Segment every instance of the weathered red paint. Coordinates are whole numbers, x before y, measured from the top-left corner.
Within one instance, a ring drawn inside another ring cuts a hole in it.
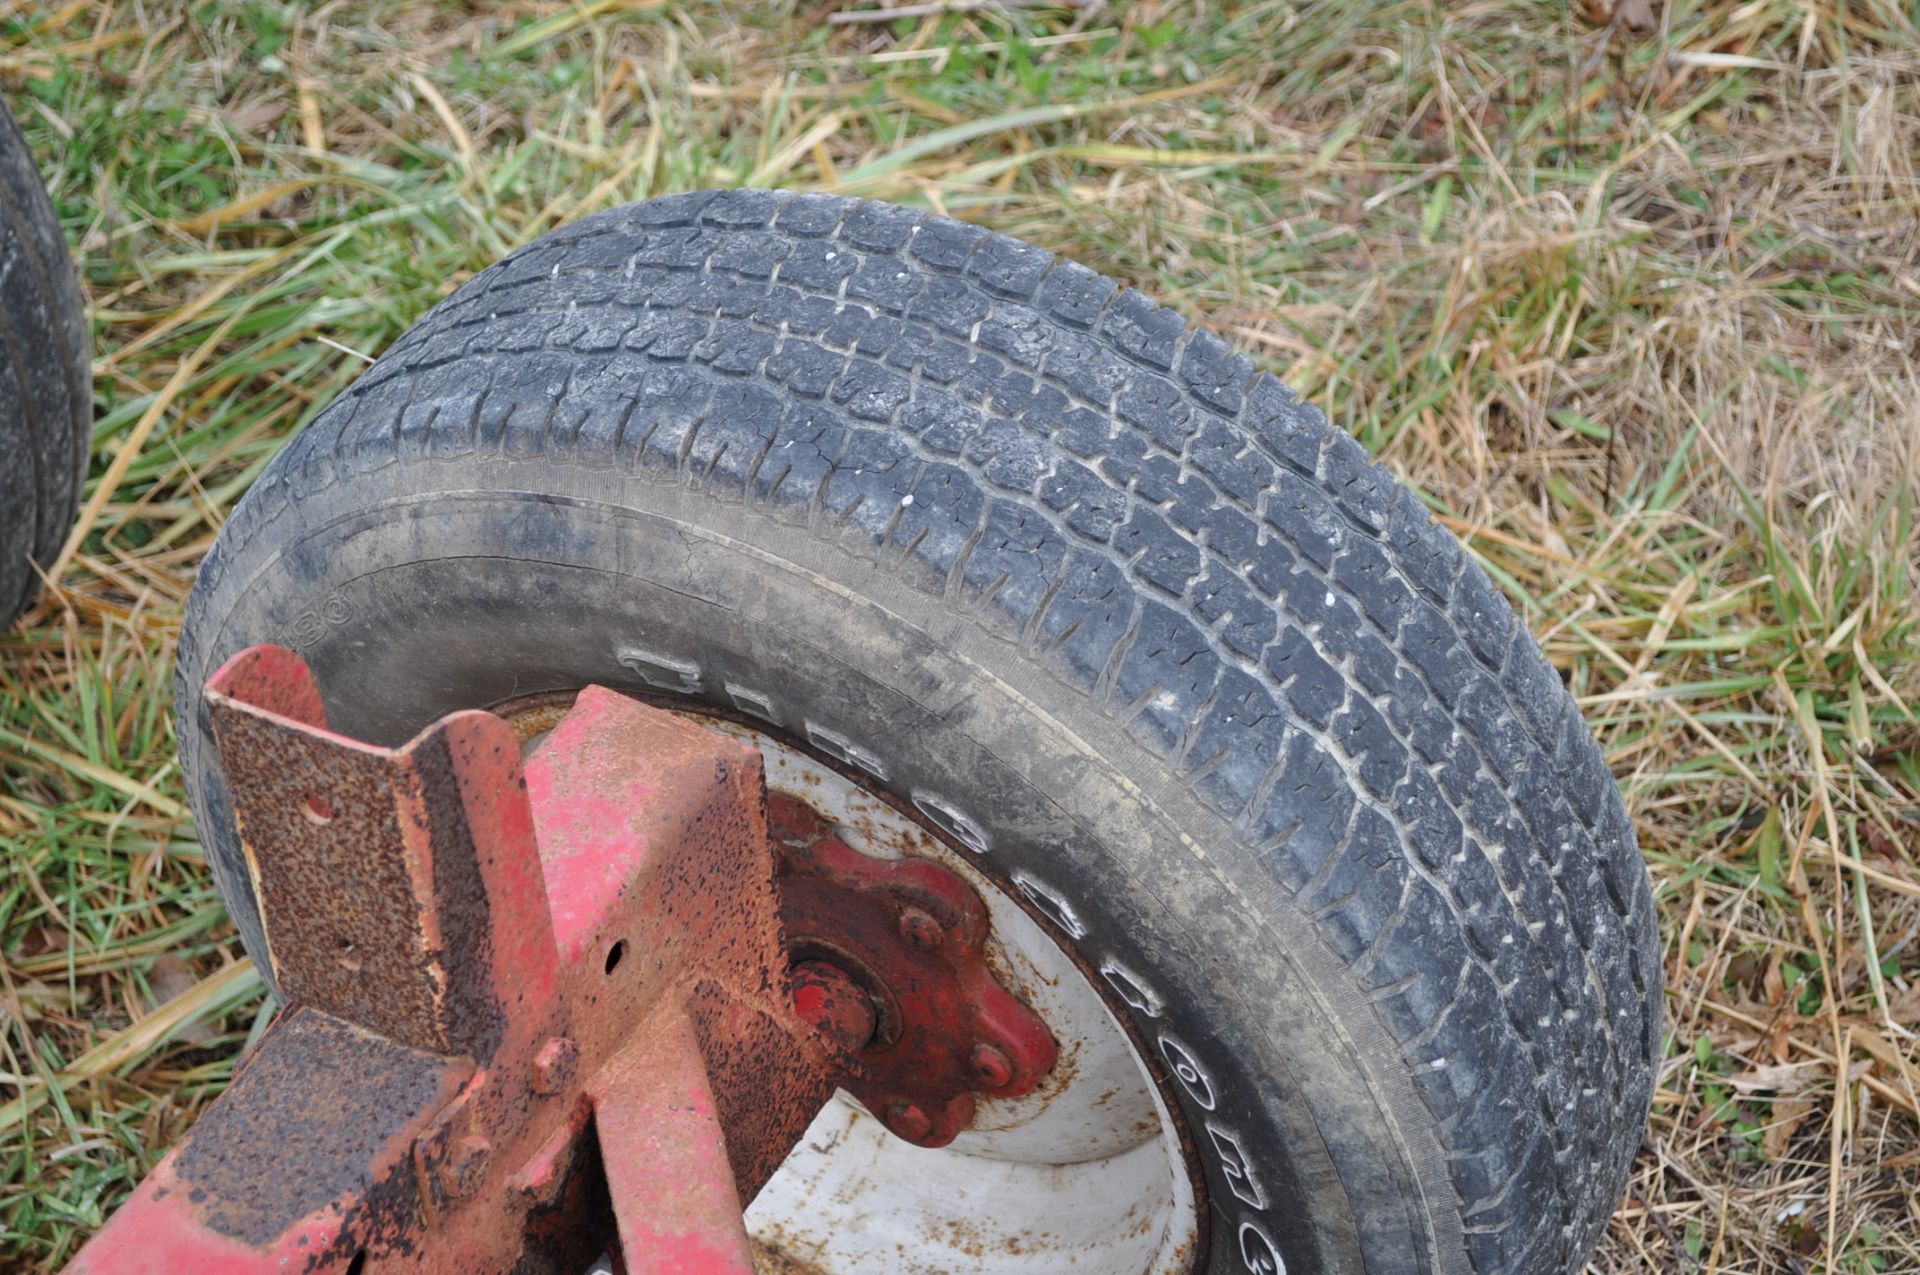
[[[608,1079],[595,1099],[595,1121],[629,1275],[754,1275],[754,1261],[742,1218],[743,1202],[735,1185],[719,1108],[692,1023],[682,1015],[667,1024],[642,1050],[632,1052]]]
[[[227,662],[210,683],[208,702],[278,981],[292,1002],[219,1100],[72,1264],[75,1273],[578,1269],[612,1249],[632,1275],[751,1274],[741,1214],[837,1085],[850,1086],[927,1144],[949,1139],[972,1112],[969,1086],[1010,1094],[1030,1090],[1054,1057],[1045,1027],[993,980],[981,959],[985,908],[958,877],[930,863],[883,863],[860,856],[782,799],[778,860],[769,837],[761,759],[753,748],[612,692],[589,687],[525,764],[513,729],[486,712],[454,713],[397,750],[372,747],[329,732],[310,670],[284,648],[257,646]],[[925,1128],[898,1111],[927,1108]],[[783,944],[782,906],[797,931]]]
[[[769,822],[779,857],[781,909],[789,948],[797,960],[817,959],[848,970],[865,984],[881,1009],[874,1037],[858,1053],[861,1069],[842,1083],[899,1136],[928,1147],[946,1145],[973,1120],[977,1094],[1016,1098],[1031,1092],[1054,1065],[1058,1047],[1042,1020],[998,982],[985,962],[988,914],[978,895],[956,873],[928,859],[875,859],[850,848],[814,810],[788,795],[769,795]]]
[[[856,1055],[872,1041],[879,1020],[872,999],[845,970],[824,961],[811,960],[795,963],[790,974],[790,990],[796,1012],[849,1055]]]

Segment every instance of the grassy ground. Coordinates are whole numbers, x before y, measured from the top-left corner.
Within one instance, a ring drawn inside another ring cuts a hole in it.
[[[220,1088],[259,1010],[261,989],[218,909],[182,798],[168,704],[181,601],[224,513],[277,448],[420,313],[503,250],[608,203],[691,187],[751,183],[852,191],[941,208],[1066,252],[1174,303],[1262,357],[1419,487],[1508,589],[1579,696],[1628,791],[1667,920],[1671,1042],[1645,1151],[1596,1270],[1920,1272],[1920,531],[1920,32],[1894,0],[1667,0],[1644,33],[1538,0],[1041,8],[832,24],[833,7],[682,9],[644,0],[286,5],[261,0],[0,0],[0,80],[47,172],[91,294],[98,410],[92,495],[49,598],[0,639],[0,1266],[57,1267]]]

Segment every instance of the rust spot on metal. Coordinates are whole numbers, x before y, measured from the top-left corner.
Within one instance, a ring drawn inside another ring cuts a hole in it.
[[[743,1207],[750,1202],[778,1168],[843,1076],[843,1068],[825,1064],[832,1058],[823,1047],[811,1057],[795,1049],[779,1015],[710,981],[702,981],[686,998],[702,1054],[713,1078],[723,1126],[729,1131],[728,1150]]]
[[[769,1241],[756,1237],[753,1242],[753,1254],[757,1275],[834,1275],[825,1269],[786,1252],[776,1240]]]
[[[525,804],[524,781],[519,775],[517,743],[507,731],[491,729],[473,720],[474,729],[452,729],[453,723],[425,732],[411,748],[413,816],[427,840],[434,910],[440,921],[437,944],[431,951],[440,979],[439,1012],[449,1046],[485,1061],[493,1057],[505,1027],[506,1008],[495,985],[489,893],[483,878],[484,856],[493,851],[479,843],[469,820],[468,797]],[[484,773],[515,791],[469,794],[463,777]]]
[[[577,697],[576,691],[556,691],[519,696],[490,710],[507,722],[524,750],[552,731],[570,712]]]
[[[399,751],[364,746],[276,708],[307,711],[311,677],[289,652],[257,647],[224,665],[208,685],[208,703],[278,985],[284,995],[419,1049],[491,1057],[506,1026],[496,968],[509,953],[493,950],[496,934],[511,934],[513,962],[552,961],[546,914],[515,737],[505,724],[484,713],[461,713],[441,720]],[[499,899],[509,907],[497,926],[489,913]]]
[[[173,1161],[173,1171],[200,1219],[210,1230],[256,1245],[266,1244],[309,1215],[370,1196],[396,1172],[403,1179],[414,1134],[445,1103],[470,1070],[467,1065],[407,1048],[319,1012],[295,1008],[277,1020],[225,1095],[205,1112]],[[408,1178],[399,1189],[384,1191],[377,1208],[362,1207],[355,1220],[366,1244],[393,1243],[412,1226],[418,1205]]]
[[[418,911],[405,857],[368,850],[398,843],[402,835],[390,766],[384,758],[318,747],[311,736],[257,710],[215,699],[209,701],[242,844],[261,909],[277,983],[287,996],[426,1049],[443,1045],[430,1030],[409,1030],[409,1025],[431,1023],[435,1017],[435,977],[425,936],[412,931]],[[304,813],[311,796],[328,793],[329,821],[318,825]]]

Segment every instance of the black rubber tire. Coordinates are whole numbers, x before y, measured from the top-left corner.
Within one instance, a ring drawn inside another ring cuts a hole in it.
[[[37,594],[41,576],[33,566],[50,567],[69,532],[85,481],[92,417],[89,342],[81,293],[62,232],[25,140],[4,104],[0,102],[0,625],[12,620]]]
[[[1660,963],[1648,879],[1615,784],[1567,692],[1488,578],[1358,446],[1212,335],[1084,268],[979,228],[885,204],[741,190],[663,198],[584,219],[494,265],[422,320],[273,462],[224,528],[189,603],[176,688],[185,769],[209,856],[250,951],[262,943],[202,705],[201,684],[223,658],[254,641],[287,642],[313,663],[336,729],[391,744],[447,710],[591,682],[690,695],[756,714],[873,774],[972,845],[1130,1005],[1130,1027],[1163,1064],[1208,1180],[1211,1272],[1542,1272],[1578,1270],[1617,1202],[1647,1114],[1659,1034]]]

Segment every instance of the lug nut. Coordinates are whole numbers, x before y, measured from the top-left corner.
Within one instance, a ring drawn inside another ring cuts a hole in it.
[[[901,912],[899,923],[900,934],[912,945],[923,950],[930,950],[940,946],[944,938],[944,932],[938,921],[930,914],[920,908],[908,907]]]
[[[887,1109],[886,1124],[896,1135],[910,1142],[919,1143],[926,1137],[932,1125],[925,1112],[918,1106],[904,1100],[897,1100]]]
[[[976,1079],[988,1089],[999,1089],[1008,1085],[1013,1080],[1013,1063],[1002,1050],[982,1041],[974,1046],[971,1056],[971,1065]]]

